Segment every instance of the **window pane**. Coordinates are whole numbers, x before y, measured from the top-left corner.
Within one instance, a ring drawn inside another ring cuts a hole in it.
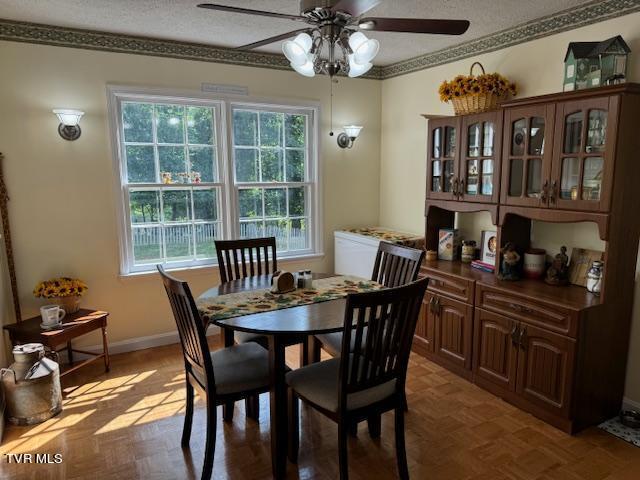
[[[607,112],[603,110],[591,110],[589,113],[589,119],[587,137],[587,144],[585,148],[586,152],[590,153],[599,152],[603,152],[605,148],[607,123]]]
[[[257,133],[258,129],[257,126],[258,116],[257,112],[253,112],[241,110],[234,110],[233,119],[234,145],[251,146],[257,146],[258,143],[257,138]]]
[[[240,235],[242,239],[251,238],[259,238],[265,236],[264,231],[264,225],[263,221],[254,221],[250,222],[240,222]]]
[[[153,141],[153,104],[129,103],[123,103],[123,119],[124,141],[127,142],[150,143]]]
[[[264,193],[265,217],[287,217],[286,194],[286,189],[282,188],[277,188],[271,189],[264,189]]]
[[[197,107],[189,106],[187,109],[187,126],[188,144],[196,144],[213,145],[214,143],[213,114],[213,109],[208,107]]]
[[[538,158],[534,159],[529,159],[527,163],[527,196],[537,198],[540,196],[542,183],[542,160]]]
[[[162,261],[162,244],[160,227],[134,227],[132,230],[132,240],[134,259],[135,264],[157,263]]]
[[[444,171],[444,186],[443,191],[447,192],[451,192],[453,186],[454,166],[452,160],[443,161]]]
[[[441,128],[437,128],[433,130],[432,150],[432,156],[435,158],[440,158],[441,152]]]
[[[304,147],[306,144],[305,138],[306,132],[306,115],[293,115],[287,114],[285,117],[285,138],[287,147]]]
[[[583,113],[581,111],[570,114],[566,117],[565,126],[564,153],[576,153],[580,151],[580,149],[582,138],[582,121]]]
[[[265,236],[270,237],[276,237],[276,248],[279,250],[288,250],[288,221],[284,219],[279,220],[269,220],[265,221]]]
[[[526,132],[526,119],[520,119],[513,122],[512,127],[512,139],[511,154],[515,156],[519,156],[524,155],[524,147]]]
[[[214,147],[200,147],[188,146],[189,158],[191,165],[191,180],[193,183],[208,182],[217,182],[216,153]]]
[[[157,139],[157,143],[184,143],[184,107],[179,105],[156,105]]]
[[[467,171],[466,192],[467,194],[474,195],[478,194],[479,171],[478,168],[478,160],[467,160]]]
[[[289,250],[301,250],[309,248],[308,235],[308,221],[305,217],[301,219],[293,219],[290,221],[289,246]]]
[[[131,191],[129,195],[130,203],[130,207],[131,223],[154,223],[159,221],[159,208],[160,200],[158,191]]]
[[[451,157],[455,156],[456,144],[456,129],[452,127],[445,127],[445,136],[444,157]]]
[[[587,157],[584,161],[583,184],[582,200],[593,200],[595,201],[600,200],[602,179],[602,173],[604,161],[602,157]]]
[[[471,157],[476,157],[480,155],[480,149],[481,127],[481,123],[476,123],[468,126],[468,150],[467,155]]]
[[[284,181],[283,162],[282,149],[261,149],[262,182]]]
[[[216,258],[215,242],[214,244],[215,239],[221,238],[220,226],[216,223],[208,223],[204,224],[195,224],[195,236],[196,258],[201,259],[212,258]]]
[[[511,196],[519,197],[522,195],[523,169],[523,159],[511,159],[510,164],[510,173],[508,194]]]
[[[245,149],[235,148],[235,159],[236,181],[239,182],[257,182],[259,178],[258,153],[257,149]]]
[[[166,190],[162,192],[163,211],[164,221],[167,222],[182,222],[191,220],[191,199],[190,190]]]
[[[262,190],[257,188],[253,188],[251,189],[240,189],[238,193],[239,197],[238,203],[239,203],[240,218],[246,218],[263,217]],[[250,237],[242,237],[246,239]]]
[[[544,155],[545,122],[544,118],[540,117],[532,117],[530,121],[531,123],[530,133],[529,144],[528,150],[530,155]]]
[[[193,196],[194,220],[205,220],[214,221],[218,220],[218,205],[217,190],[213,189],[193,189]]]
[[[289,216],[301,216],[305,214],[305,187],[300,187],[298,188],[288,188]]]
[[[493,191],[493,160],[489,159],[482,160],[482,178],[481,195],[492,195]]]
[[[286,181],[291,182],[302,182],[305,178],[305,150],[286,150]]]
[[[156,181],[154,150],[153,146],[134,146],[128,145],[125,150],[127,165],[127,175],[129,183],[155,183]]]
[[[180,146],[158,146],[158,153],[161,176],[164,183],[189,183],[189,178],[186,164],[184,147]]]
[[[483,122],[483,156],[493,156],[494,136],[494,132],[495,130],[493,122]]]
[[[166,226],[164,229],[166,256],[167,261],[187,260],[192,258],[193,254],[193,225],[177,225],[175,226]]]
[[[283,134],[284,115],[280,113],[270,113],[262,112],[259,114],[260,120],[260,142],[261,146],[282,146]]]

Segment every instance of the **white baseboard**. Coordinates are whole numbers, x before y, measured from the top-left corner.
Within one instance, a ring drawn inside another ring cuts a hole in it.
[[[146,349],[161,346],[179,343],[178,331],[174,332],[169,332],[153,335],[129,339],[113,342],[109,342],[109,354],[111,355]],[[90,352],[100,353],[104,350],[102,344],[78,348]],[[212,326],[207,329],[207,336],[219,335],[220,331],[219,327]],[[60,360],[68,361],[66,349],[59,352]],[[89,357],[80,353],[75,353],[73,359],[80,359]]]
[[[623,397],[623,408],[625,409],[629,409],[633,410],[640,411],[640,402],[632,400],[627,397]]]

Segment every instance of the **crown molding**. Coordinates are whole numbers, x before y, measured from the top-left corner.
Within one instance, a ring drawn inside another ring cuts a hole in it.
[[[481,54],[487,53],[548,36],[617,17],[640,11],[640,0],[598,0],[583,6],[566,10],[508,29],[448,48],[383,67],[380,79],[387,79],[430,68]]]
[[[291,70],[288,62],[282,55],[238,50],[201,44],[71,28],[0,19],[0,40],[49,45],[112,52],[164,57],[283,70]],[[612,18],[640,11],[640,0],[598,0],[583,6],[564,11],[442,50],[385,66],[376,66],[362,78],[383,80],[486,53]]]

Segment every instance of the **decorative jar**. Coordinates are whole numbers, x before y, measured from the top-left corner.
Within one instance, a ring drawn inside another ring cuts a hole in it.
[[[601,281],[602,277],[603,261],[593,261],[591,267],[587,273],[587,282],[586,287],[589,292],[599,295],[601,291]]]

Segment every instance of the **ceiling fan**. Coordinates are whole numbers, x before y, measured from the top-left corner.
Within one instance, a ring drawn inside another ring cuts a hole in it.
[[[293,15],[206,3],[197,5],[201,8],[220,11],[249,14],[305,22],[307,27],[238,47],[237,49],[248,50],[286,39],[283,45],[283,52],[294,70],[303,75],[312,77],[319,73],[327,74],[332,78],[340,72],[352,77],[361,76],[372,68],[372,61],[379,51],[379,42],[374,39],[369,39],[359,30],[454,35],[460,35],[466,32],[470,24],[468,20],[453,20],[373,17],[362,17],[365,13],[379,4],[383,0],[300,0],[300,15]]]

